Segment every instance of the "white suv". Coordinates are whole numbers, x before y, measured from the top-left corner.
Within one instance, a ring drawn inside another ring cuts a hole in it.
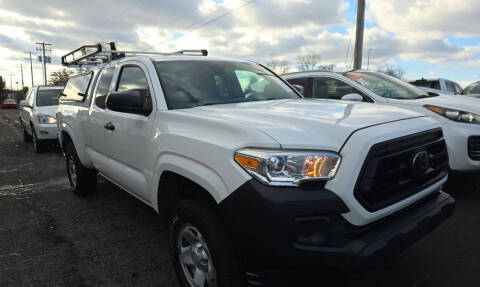
[[[344,103],[303,99],[289,84],[263,66],[251,62],[175,54],[123,57],[71,78],[65,88],[58,112],[58,136],[66,157],[68,176],[74,193],[84,194],[95,191],[97,172],[168,218],[170,223],[170,244],[173,263],[182,286],[243,286],[244,282],[258,283],[258,273],[266,268],[297,266],[320,268],[319,264],[338,265],[355,263],[401,250],[432,230],[452,214],[455,200],[440,190],[447,177],[448,158],[442,132],[437,121],[417,113],[391,107],[382,107],[352,102]]]
[[[25,100],[20,101],[19,115],[24,142],[33,142],[34,151],[38,153],[42,152],[45,146],[49,142],[56,142],[57,137],[56,128],[56,113],[58,106],[59,99],[63,89],[61,86],[40,86],[32,88],[27,95]]]
[[[283,75],[284,79],[297,86],[301,86],[304,91],[304,96],[308,98],[338,100],[352,100],[361,101],[378,105],[385,105],[399,107],[418,112],[436,119],[441,123],[448,149],[450,167],[453,171],[462,172],[469,171],[476,172],[480,171],[480,106],[477,99],[459,95],[453,96],[447,95],[429,94],[412,85],[382,73],[366,71],[352,71],[344,74],[320,71],[310,71]]]

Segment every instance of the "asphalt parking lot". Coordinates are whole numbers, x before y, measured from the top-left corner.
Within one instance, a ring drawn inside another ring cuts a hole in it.
[[[31,144],[23,144],[16,110],[0,110],[0,286],[178,286],[169,259],[166,222],[158,217],[153,210],[106,181],[100,180],[97,193],[86,197],[79,197],[70,192],[65,172],[64,161],[58,148],[53,147],[43,154],[35,155]],[[317,272],[285,272],[271,276],[270,285],[277,286],[480,286],[480,194],[476,176],[461,175],[449,183],[448,189],[457,201],[455,215],[427,237],[398,256],[366,270],[346,273],[342,270],[323,272],[320,265]]]

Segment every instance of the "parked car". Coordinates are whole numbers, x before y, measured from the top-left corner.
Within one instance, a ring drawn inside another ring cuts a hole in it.
[[[13,99],[5,99],[2,103],[2,108],[5,109],[17,109],[17,102]]]
[[[450,168],[456,171],[480,171],[480,106],[476,100],[464,96],[430,95],[410,84],[378,72],[360,71],[354,71],[343,74],[331,72],[306,72],[283,75],[291,84],[302,85],[305,90],[305,98],[325,98],[337,100],[352,100],[405,108],[433,117],[441,123],[446,142],[447,142]],[[376,114],[371,114],[370,117],[376,117]]]
[[[258,283],[258,272],[266,268],[301,266],[309,268],[357,263],[403,249],[431,231],[453,213],[454,200],[440,190],[447,178],[448,159],[443,135],[438,122],[421,114],[393,107],[304,99],[285,81],[262,66],[251,62],[178,54],[122,57],[68,79],[58,110],[58,135],[66,160],[67,173],[73,192],[85,195],[96,190],[97,172],[170,219],[169,235],[172,258],[181,286],[243,286],[244,282]],[[107,51],[99,49],[86,63],[92,63],[98,53],[108,59]],[[80,60],[66,61],[68,54],[62,60],[66,65],[81,66]]]
[[[42,152],[46,144],[53,142],[57,142],[56,123],[56,111],[58,107],[58,102],[63,89],[61,86],[39,86],[30,90],[25,100],[20,101],[19,115],[24,142],[33,142],[34,151],[38,153]]]
[[[461,95],[473,97],[478,98],[480,98],[480,81],[479,81],[472,84],[467,87],[462,91]]]
[[[442,95],[452,95],[461,94],[462,90],[461,86],[456,82],[445,79],[427,79],[421,78],[423,79],[413,81],[409,81],[409,83],[416,86],[420,89],[428,93],[432,93]]]

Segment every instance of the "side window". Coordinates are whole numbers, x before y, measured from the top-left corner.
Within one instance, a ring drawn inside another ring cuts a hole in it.
[[[143,71],[140,67],[136,66],[124,66],[121,71],[119,79],[117,85],[116,91],[120,92],[122,91],[135,90],[141,93],[145,97],[145,101],[144,105],[148,108],[152,109],[152,100],[149,92],[148,83],[145,75]]]
[[[309,98],[313,97],[312,96],[311,91],[309,88],[309,86],[310,78],[298,78],[294,79],[291,79],[287,80],[290,84],[294,85],[298,85],[303,87],[304,93],[304,97]]]
[[[106,97],[109,91],[115,68],[111,67],[104,70],[101,75],[99,80],[98,83],[95,95],[95,105],[101,109],[105,109],[106,105],[105,106]]]
[[[454,84],[450,81],[445,81],[447,90],[450,92],[454,93],[456,92],[454,86]]]
[[[363,96],[361,92],[355,88],[339,80],[331,78],[315,78],[313,81],[313,98],[319,98],[340,100],[344,96],[348,94],[352,94],[354,93]],[[364,99],[365,102],[365,96]]]

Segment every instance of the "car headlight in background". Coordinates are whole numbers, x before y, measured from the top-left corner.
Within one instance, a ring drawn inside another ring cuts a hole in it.
[[[249,149],[238,150],[235,154],[235,161],[254,177],[266,184],[280,186],[298,186],[302,181],[317,180],[329,180],[334,178],[342,158],[337,154],[333,152],[313,151],[296,151]]]
[[[42,124],[55,124],[57,122],[56,119],[56,118],[46,115],[40,114],[38,114],[37,117],[39,123]]]
[[[468,112],[440,107],[436,106],[426,105],[424,107],[430,110],[451,120],[458,122],[476,124],[480,124],[480,115]]]

